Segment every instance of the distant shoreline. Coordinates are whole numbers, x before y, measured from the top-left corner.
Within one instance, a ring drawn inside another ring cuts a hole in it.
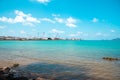
[[[54,37],[56,38],[46,37],[40,38],[36,37],[30,38],[16,37],[8,36],[0,36],[0,40],[17,40],[22,41],[35,40],[82,40],[79,38],[74,38],[68,39],[60,38]]]
[[[79,41],[84,40],[85,42],[85,39],[77,38],[65,38],[67,39],[63,38],[50,38],[52,37],[39,38],[36,37],[35,39],[35,37],[31,38],[27,38],[19,37],[5,36],[0,36],[0,41],[44,41],[51,40],[52,41],[61,40],[65,41],[63,40],[74,40]],[[108,41],[112,40],[116,41],[120,41],[120,38],[117,38],[113,39],[100,39],[97,41]],[[92,40],[92,39],[91,38],[91,40]],[[93,38],[93,40],[94,40],[94,39]]]

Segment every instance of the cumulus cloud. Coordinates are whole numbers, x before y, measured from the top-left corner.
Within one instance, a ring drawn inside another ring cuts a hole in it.
[[[92,21],[93,22],[95,23],[99,21],[97,18],[93,18]]]
[[[76,19],[75,19],[71,17],[69,17],[68,19],[67,17],[66,23],[65,21],[66,26],[71,27],[76,27],[76,23],[75,25],[76,21],[77,23]]]
[[[65,24],[67,27],[74,27],[72,28],[76,27],[77,20],[71,17],[66,18],[62,18],[54,16],[56,17],[54,18],[56,22]]]
[[[14,18],[4,17],[5,16],[1,17],[0,18],[0,22],[5,22],[14,24],[15,23],[22,23],[24,25],[34,26],[36,23],[47,22],[54,23],[58,23],[66,25],[68,27],[72,27],[73,28],[77,26],[76,23],[77,23],[77,19],[71,18],[73,17],[64,18],[59,16],[55,14],[51,15],[54,17],[51,19],[46,17],[44,18],[39,18],[39,19],[34,17],[30,14],[25,14],[24,12],[17,10],[14,11],[14,12],[16,16]]]
[[[48,22],[52,23],[55,23],[55,21],[51,19],[47,18],[42,18],[39,20]]]
[[[3,16],[4,17],[0,17],[0,21],[2,22],[6,22],[13,23],[13,19],[12,18],[8,18]]]
[[[64,19],[60,18],[55,18],[56,22],[60,23],[64,23]]]
[[[33,0],[38,2],[40,3],[45,4],[46,4],[50,2],[50,0]]]
[[[54,33],[63,33],[65,32],[60,30],[54,29],[52,29],[51,32]]]
[[[67,27],[72,27],[73,28],[77,26],[76,23],[77,23],[77,19],[76,19],[72,17],[64,18],[62,17],[58,14],[52,14],[52,16],[53,16],[55,21],[59,23],[65,24]]]
[[[31,16],[31,14],[26,14],[21,11],[17,10],[15,10],[16,17],[14,18],[1,17],[0,20],[2,22],[15,23],[21,23],[26,25],[33,26],[35,22],[36,23],[40,23],[40,21],[36,18]]]

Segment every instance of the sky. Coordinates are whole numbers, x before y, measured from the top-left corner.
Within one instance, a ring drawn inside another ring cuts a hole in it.
[[[108,39],[112,39],[120,37],[120,0],[0,0],[0,36],[6,36],[25,37],[51,37],[70,38],[79,38],[89,40],[95,40]]]

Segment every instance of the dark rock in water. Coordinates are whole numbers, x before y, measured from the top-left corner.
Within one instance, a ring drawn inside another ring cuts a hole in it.
[[[26,77],[16,77],[18,78],[14,78],[13,80],[30,80]]]
[[[0,75],[4,74],[4,73],[2,69],[4,68],[0,68]]]
[[[22,73],[18,71],[14,70],[15,69],[13,67],[17,67],[19,65],[15,65],[12,67],[11,68],[9,67],[0,68],[0,80],[50,80],[48,79],[43,78],[39,77],[33,78],[31,77],[30,79],[30,76],[26,75],[29,73],[22,72]],[[25,75],[24,76],[24,74],[25,74]]]
[[[8,80],[13,80],[14,78],[14,74],[10,74],[5,78]]]
[[[4,69],[3,67],[3,72],[5,73],[9,73],[11,69],[9,67],[5,67]]]
[[[103,57],[102,59],[111,61],[115,61],[116,59],[116,61],[120,59],[116,58],[114,58],[108,57]]]
[[[4,73],[1,69],[0,71],[0,75],[4,74]]]
[[[12,68],[15,68],[19,66],[19,64],[13,64]]]

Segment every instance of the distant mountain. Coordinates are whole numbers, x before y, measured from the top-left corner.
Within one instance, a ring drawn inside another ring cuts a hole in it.
[[[120,40],[120,38],[114,38],[116,39],[111,39],[114,40]]]

